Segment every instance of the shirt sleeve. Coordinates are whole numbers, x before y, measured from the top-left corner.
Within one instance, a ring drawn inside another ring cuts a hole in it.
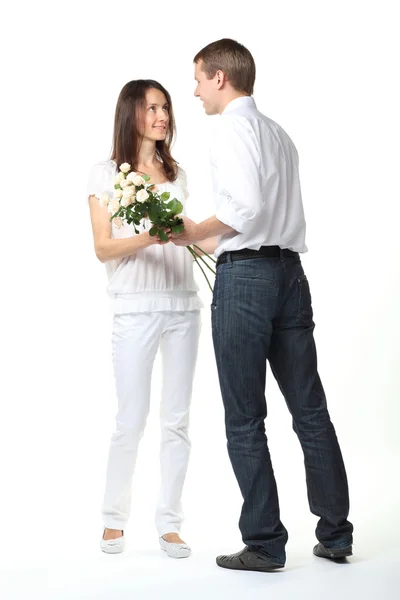
[[[105,162],[94,164],[89,173],[86,195],[87,198],[92,195],[96,196],[100,200],[104,193],[105,194],[112,195],[113,187],[113,180],[109,165]]]
[[[241,233],[246,233],[251,230],[256,219],[263,207],[260,158],[254,132],[246,119],[227,117],[221,116],[215,141],[214,152],[216,171],[216,180],[214,186],[217,219]]]

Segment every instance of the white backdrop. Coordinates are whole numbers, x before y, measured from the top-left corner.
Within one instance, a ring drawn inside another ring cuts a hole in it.
[[[266,1],[181,3],[171,2],[19,2],[8,8],[1,34],[3,82],[1,119],[3,176],[1,336],[2,350],[0,458],[2,469],[0,565],[7,598],[71,597],[68,586],[80,582],[81,598],[109,598],[121,577],[128,583],[120,595],[141,588],[141,598],[162,597],[151,585],[155,561],[159,560],[153,516],[158,488],[158,406],[160,386],[159,361],[155,365],[151,414],[137,465],[131,521],[127,533],[130,552],[110,567],[109,557],[99,556],[100,510],[108,445],[116,409],[110,347],[111,314],[105,292],[106,273],[94,254],[85,189],[90,165],[109,156],[115,105],[121,87],[131,79],[154,78],[171,92],[179,131],[173,154],[187,171],[191,193],[189,215],[200,221],[213,213],[207,150],[213,119],[205,116],[200,102],[194,98],[193,57],[205,44],[225,36],[235,38],[252,50],[257,66],[255,97],[259,108],[287,130],[299,150],[309,252],[302,260],[312,287],[320,370],[347,467],[355,529],[355,550],[366,562],[398,547],[398,478],[399,366],[398,167],[399,158],[398,29],[394,15],[395,2]],[[198,275],[205,306],[191,421],[192,457],[184,497],[186,520],[183,536],[204,560],[204,569],[196,573],[196,554],[191,558],[191,580],[199,590],[196,577],[226,577],[214,571],[214,553],[240,550],[241,542],[237,526],[241,501],[226,452],[222,407],[211,341],[208,289]],[[308,567],[316,519],[308,511],[302,457],[283,399],[269,372],[267,431],[280,494],[282,519],[289,531],[288,565]],[[184,566],[168,561],[163,598],[182,580]],[[139,556],[144,582],[128,579]],[[203,590],[219,589],[219,578]],[[336,572],[323,573],[337,583]],[[230,587],[243,581],[229,578]],[[102,590],[93,592],[100,577]]]

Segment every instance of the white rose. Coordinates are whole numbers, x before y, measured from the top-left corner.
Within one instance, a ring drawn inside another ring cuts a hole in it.
[[[134,178],[137,176],[136,172],[135,171],[134,173],[133,171],[129,173],[126,178],[128,182],[129,181],[133,183]]]
[[[132,180],[135,186],[140,186],[145,184],[145,180],[139,175],[136,175]]]
[[[108,195],[107,194],[103,194],[99,202],[100,206],[103,207],[107,207],[110,201],[110,199]]]
[[[133,203],[135,195],[135,192],[133,186],[127,186],[123,191],[123,197],[121,201],[121,205],[125,207],[128,206]]]
[[[114,178],[114,185],[119,185],[121,180],[125,178],[124,174],[122,173],[118,173]]]
[[[113,222],[116,228],[120,229],[121,228],[123,223],[122,224],[122,219],[119,217],[117,217],[113,219]]]
[[[125,174],[129,172],[131,168],[130,164],[126,163],[124,163],[120,165],[120,171]]]
[[[132,186],[126,186],[122,192],[122,196],[128,198],[132,197],[135,193],[134,187]]]
[[[113,214],[114,213],[118,211],[120,207],[120,203],[118,199],[113,199],[111,202],[111,206]]]
[[[122,179],[119,183],[119,185],[120,185],[122,189],[129,185],[129,183],[126,179]]]
[[[121,200],[121,206],[126,207],[132,204],[133,204],[134,200],[135,200],[134,196],[130,197],[123,197]]]
[[[123,193],[121,189],[115,189],[113,195],[113,197],[118,199],[122,197]]]
[[[145,189],[142,189],[137,193],[136,198],[138,202],[145,202],[149,197],[149,195]]]

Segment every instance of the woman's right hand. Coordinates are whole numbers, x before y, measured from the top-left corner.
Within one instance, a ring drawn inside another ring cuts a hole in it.
[[[165,231],[169,238],[168,241],[162,241],[158,235],[152,236],[150,236],[149,232],[145,232],[148,236],[149,240],[149,245],[155,245],[153,244],[161,245],[165,245],[169,243],[171,238],[171,230],[169,229],[165,229]]]
[[[137,252],[145,248],[155,244],[164,244],[169,242],[162,242],[158,236],[150,236],[148,231],[127,237],[123,237],[116,239],[112,238],[112,234],[110,216],[106,207],[101,207],[98,198],[92,194],[89,199],[90,210],[95,250],[96,255],[102,263],[112,260],[116,260],[133,255]],[[170,230],[168,235],[170,236]]]

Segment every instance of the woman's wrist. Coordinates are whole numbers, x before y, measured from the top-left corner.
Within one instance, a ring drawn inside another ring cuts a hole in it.
[[[141,234],[145,237],[142,239],[144,239],[146,247],[149,246],[153,245],[157,243],[157,236],[151,236],[149,232],[150,231],[146,231]]]

